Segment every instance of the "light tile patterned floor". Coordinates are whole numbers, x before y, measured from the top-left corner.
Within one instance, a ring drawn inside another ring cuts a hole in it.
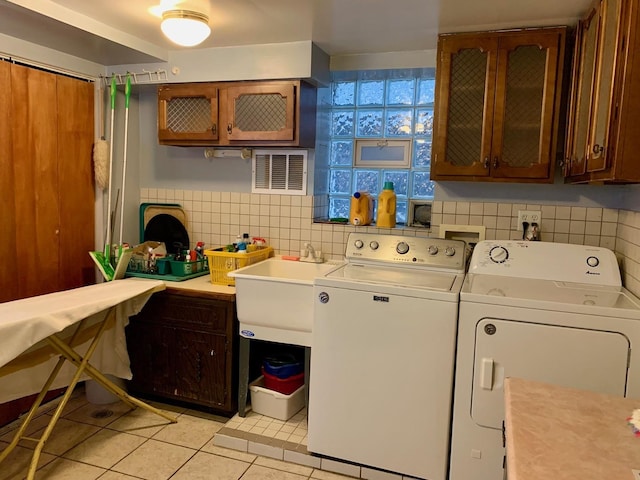
[[[296,444],[307,445],[307,423],[306,408],[304,408],[288,420],[284,421],[261,415],[252,411],[247,412],[246,418],[241,417],[237,414],[225,424],[225,428],[232,429],[259,435]]]
[[[184,408],[154,403],[156,407],[178,415],[178,423],[170,424],[160,417],[140,409],[130,410],[121,403],[102,405],[92,405],[87,402],[83,389],[79,388],[66,408],[40,458],[36,480],[124,480],[137,479],[160,480],[170,479],[181,480],[303,480],[307,479],[330,480],[348,479],[348,477],[295,462],[288,462],[251,453],[221,447],[214,442],[215,434],[226,427],[229,432],[242,425],[257,429],[251,434],[295,445],[306,445],[306,417],[303,412],[286,423],[253,414],[243,419],[238,418],[228,419]],[[33,445],[22,441],[0,467],[0,480],[25,479],[31,457]],[[32,436],[40,436],[58,401],[54,400],[41,408],[29,431]],[[0,450],[4,449],[13,437],[12,433],[19,425],[18,421],[0,428]]]

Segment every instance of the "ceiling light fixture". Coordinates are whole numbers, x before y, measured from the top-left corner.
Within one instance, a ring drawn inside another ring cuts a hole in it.
[[[161,29],[165,35],[173,42],[181,46],[189,47],[198,45],[204,41],[210,35],[211,30],[208,24],[209,19],[207,15],[198,12],[187,10],[167,10],[162,15]]]

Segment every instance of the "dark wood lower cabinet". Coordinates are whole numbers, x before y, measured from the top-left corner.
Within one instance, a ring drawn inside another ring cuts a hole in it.
[[[133,378],[129,383],[129,391],[140,396],[149,396],[185,402],[208,407],[217,412],[231,415],[237,411],[237,361],[238,329],[234,296],[185,291],[174,289],[155,294],[138,315],[130,318],[130,323],[127,327],[127,342]]]

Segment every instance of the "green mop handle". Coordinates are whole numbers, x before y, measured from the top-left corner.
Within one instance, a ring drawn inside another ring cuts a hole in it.
[[[125,108],[128,109],[129,107],[129,103],[131,91],[131,75],[127,73],[125,88]]]
[[[112,77],[110,86],[111,110],[115,110],[116,96],[116,92],[117,88],[116,83],[116,78],[115,73]]]
[[[106,235],[104,255],[108,263],[111,257],[111,243],[112,239],[111,230],[112,214],[111,209],[112,197],[111,192],[112,192],[113,162],[114,132],[114,116],[116,101],[116,94],[117,92],[116,77],[114,73],[111,78],[110,89],[111,110],[110,133],[111,137],[110,141],[109,162],[109,174],[107,214],[107,231]]]
[[[123,169],[122,174],[122,206],[120,212],[120,232],[119,253],[119,257],[121,256],[123,248],[123,239],[124,217],[125,193],[126,180],[127,160],[128,130],[129,104],[131,89],[131,75],[127,74],[125,86],[125,114],[124,137]]]

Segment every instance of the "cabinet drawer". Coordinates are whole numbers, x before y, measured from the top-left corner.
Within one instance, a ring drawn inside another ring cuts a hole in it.
[[[149,300],[142,314],[145,320],[173,326],[195,327],[208,332],[225,333],[232,319],[232,303],[215,300],[162,293],[157,293]]]

